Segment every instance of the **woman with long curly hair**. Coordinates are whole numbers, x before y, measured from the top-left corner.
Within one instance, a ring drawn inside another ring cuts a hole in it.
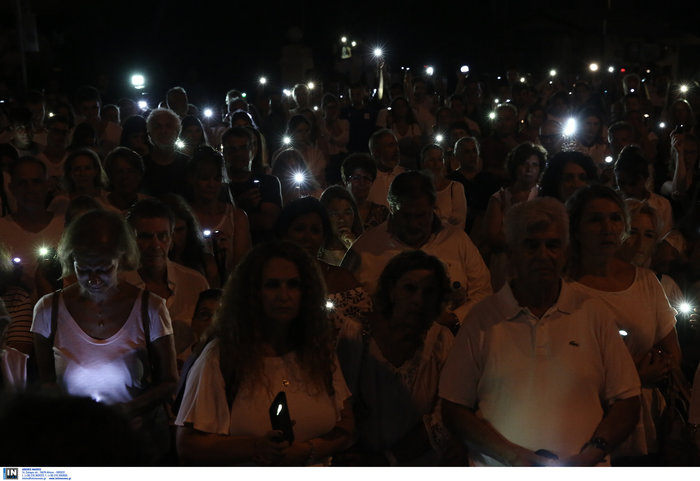
[[[275,242],[256,246],[240,263],[225,288],[220,307],[209,333],[211,338],[190,371],[176,422],[178,426],[177,445],[181,460],[191,464],[294,465],[324,464],[331,455],[347,447],[352,437],[354,422],[349,402],[349,392],[333,351],[332,326],[327,317],[325,285],[316,263],[302,248],[290,242]],[[284,439],[282,431],[272,429],[267,410],[280,391],[285,393],[293,426],[294,442]]]

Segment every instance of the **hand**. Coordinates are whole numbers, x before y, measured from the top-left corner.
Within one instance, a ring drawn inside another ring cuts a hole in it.
[[[283,434],[279,429],[266,432],[265,436],[255,439],[254,446],[256,454],[252,458],[255,463],[263,466],[279,465],[284,455],[284,450],[289,447],[289,441],[281,441]]]
[[[561,466],[561,462],[558,460],[549,458],[549,457],[539,455],[534,452],[524,448],[519,448],[515,454],[515,456],[510,459],[510,465],[514,467],[556,467]]]
[[[298,442],[298,441],[290,445],[286,442],[287,446],[283,451],[283,456],[278,465],[289,466],[305,466],[309,460],[310,456],[312,452],[312,448],[309,442]]]
[[[672,365],[670,356],[666,356],[662,353],[652,350],[645,355],[641,360],[636,363],[642,386],[651,386],[656,384],[663,380],[667,377],[671,370]]]

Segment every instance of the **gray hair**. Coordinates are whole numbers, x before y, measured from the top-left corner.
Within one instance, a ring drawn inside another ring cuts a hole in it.
[[[529,201],[517,204],[509,209],[505,216],[504,222],[507,244],[512,248],[519,244],[526,234],[541,231],[553,225],[559,230],[565,247],[569,242],[569,219],[564,204],[558,200],[551,197],[538,197]]]

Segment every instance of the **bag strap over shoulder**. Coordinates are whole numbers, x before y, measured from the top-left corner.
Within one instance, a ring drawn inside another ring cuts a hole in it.
[[[52,295],[51,315],[50,322],[50,333],[48,339],[53,346],[56,331],[57,329],[58,311],[61,289],[55,291]]]
[[[150,294],[148,290],[144,290],[142,294],[141,303],[141,319],[145,336],[146,345],[149,346],[150,344],[150,317],[148,312],[149,294]]]

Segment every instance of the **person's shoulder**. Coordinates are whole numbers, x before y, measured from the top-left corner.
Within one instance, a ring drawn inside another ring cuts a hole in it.
[[[198,271],[175,262],[168,262],[168,270],[173,272],[189,286],[195,287],[198,284],[200,284],[208,286],[208,283],[206,279],[203,274]]]

